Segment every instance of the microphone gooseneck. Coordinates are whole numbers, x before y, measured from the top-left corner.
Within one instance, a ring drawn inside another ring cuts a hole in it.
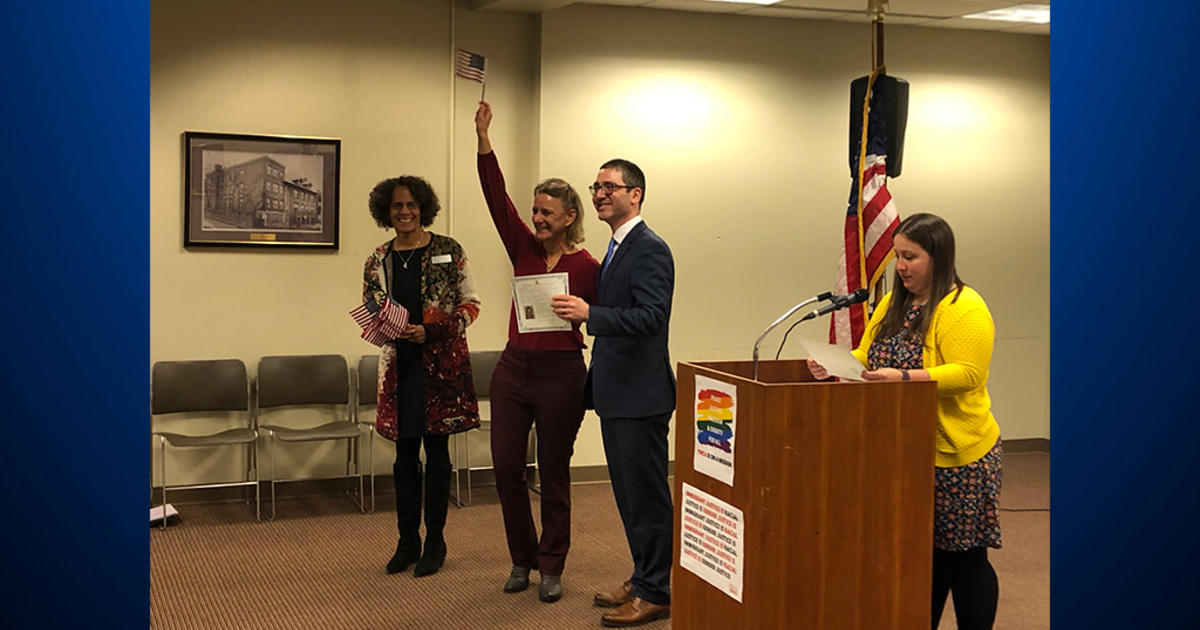
[[[785,333],[776,354],[775,358],[778,359],[780,355],[789,334],[799,324],[814,318],[866,301],[869,296],[869,290],[865,288],[861,288],[845,296],[832,296],[830,304],[821,307],[815,311],[809,313],[789,327]]]
[[[753,378],[757,381],[758,375],[759,346],[764,337],[772,330],[794,313],[803,307],[813,303],[838,298],[830,292],[824,292],[803,301],[792,307],[768,326],[762,333],[755,342],[753,349]]]

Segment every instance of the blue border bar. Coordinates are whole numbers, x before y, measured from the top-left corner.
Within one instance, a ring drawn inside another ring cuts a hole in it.
[[[1190,359],[1197,288],[1194,245],[1200,226],[1192,200],[1191,148],[1196,141],[1196,70],[1200,23],[1194,2],[1171,0],[1143,2],[1056,0],[1052,5],[1051,69],[1052,85],[1051,301],[1052,399],[1052,628],[1166,628],[1195,626],[1199,555],[1194,541],[1200,497],[1195,484],[1197,389]]]
[[[0,188],[3,192],[3,310],[6,320],[3,360],[3,487],[9,552],[4,562],[6,592],[2,625],[8,628],[104,627],[133,628],[149,626],[148,567],[148,239],[149,3],[142,1],[116,3],[52,1],[39,3],[9,2],[0,11],[0,32],[6,89],[0,105],[6,140],[0,154]]]

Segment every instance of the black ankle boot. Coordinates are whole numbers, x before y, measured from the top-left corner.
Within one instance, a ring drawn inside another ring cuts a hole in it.
[[[503,588],[503,592],[508,593],[514,593],[523,591],[528,588],[531,569],[527,567],[520,567],[514,565],[508,578],[504,584]]]
[[[434,574],[443,566],[447,550],[444,540],[436,540],[431,538],[426,540],[424,552],[416,564],[414,571],[414,577],[422,577]]]
[[[419,535],[414,537],[401,537],[398,543],[394,554],[387,564],[386,570],[387,574],[394,574],[405,571],[410,565],[418,560],[420,556],[421,546],[421,541]]]

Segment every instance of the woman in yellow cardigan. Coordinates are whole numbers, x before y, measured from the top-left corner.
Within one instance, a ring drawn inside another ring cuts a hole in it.
[[[866,367],[865,380],[937,380],[938,412],[935,457],[936,465],[932,607],[932,628],[937,629],[948,593],[952,595],[958,627],[962,630],[992,629],[998,596],[998,581],[987,557],[987,548],[1001,548],[1001,534],[997,516],[1002,467],[1000,429],[991,411],[986,384],[993,347],[994,323],[980,294],[965,285],[956,273],[954,236],[947,222],[932,214],[914,214],[903,221],[893,234],[896,263],[894,290],[879,303],[854,354]],[[827,371],[810,358],[809,366],[815,378],[827,378]]]

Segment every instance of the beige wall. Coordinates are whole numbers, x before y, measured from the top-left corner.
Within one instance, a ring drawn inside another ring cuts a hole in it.
[[[849,80],[868,71],[868,25],[757,18],[577,5],[546,14],[543,21],[541,171],[588,184],[604,159],[621,156],[637,162],[647,174],[646,220],[672,247],[678,268],[670,351],[674,360],[749,358],[754,341],[768,324],[796,302],[832,287],[849,187],[847,156]],[[902,214],[925,210],[944,215],[957,232],[961,273],[990,303],[998,328],[991,383],[995,413],[1007,438],[1049,437],[1049,268],[1049,49],[1046,37],[898,27],[887,28],[889,71],[910,81],[912,89],[903,175],[888,184]],[[603,255],[605,227],[592,216],[588,223],[591,251]],[[595,421],[585,425],[576,459],[599,439]],[[825,321],[806,324],[792,333],[821,339],[828,333]],[[781,330],[763,341],[773,355]],[[783,356],[800,356],[799,345],[789,344]]]
[[[260,355],[331,352],[354,358],[373,349],[358,338],[345,312],[359,299],[362,260],[387,235],[366,216],[365,195],[377,180],[405,172],[428,177],[447,207],[432,228],[460,239],[471,258],[484,301],[482,317],[468,332],[472,349],[499,349],[506,335],[510,268],[485,213],[474,169],[473,113],[480,85],[450,78],[454,47],[488,55],[488,98],[496,110],[493,139],[518,209],[526,209],[534,182],[561,175],[581,188],[592,181],[600,161],[619,155],[637,161],[648,174],[647,221],[670,243],[677,258],[677,283],[671,347],[673,360],[744,358],[761,329],[799,299],[830,288],[849,184],[845,155],[849,80],[865,73],[867,26],[828,22],[786,21],[593,6],[570,7],[541,16],[473,12],[438,0],[364,1],[331,6],[312,1],[238,3],[219,0],[202,3],[153,2],[151,20],[151,360],[239,357],[252,369]],[[1007,438],[1048,437],[1048,359],[1049,51],[1046,37],[888,27],[888,68],[913,84],[903,176],[889,183],[902,214],[926,209],[947,216],[960,240],[960,271],[989,301],[999,329],[991,379],[994,407]],[[341,137],[342,141],[341,248],[336,252],[182,249],[181,133],[186,130]],[[278,464],[287,476],[336,473],[338,466],[318,463],[329,447],[296,447]],[[171,472],[173,480],[237,470],[235,458],[194,453]],[[572,464],[599,465],[604,461],[596,419],[588,414]],[[609,230],[589,215],[587,248],[602,257]],[[377,441],[376,471],[389,471],[391,453]],[[473,435],[473,450],[486,461],[486,436]],[[813,323],[795,333],[822,337],[824,323]],[[778,332],[763,344],[773,354]]]
[[[375,348],[359,339],[346,311],[361,301],[362,264],[369,252],[391,234],[375,226],[366,209],[367,193],[378,180],[408,172],[426,177],[441,196],[444,208],[431,229],[440,233],[453,231],[469,252],[482,286],[483,316],[470,332],[470,344],[483,348],[501,348],[506,334],[507,275],[498,241],[480,210],[457,199],[467,192],[478,198],[471,117],[480,84],[450,78],[454,45],[489,54],[489,98],[508,111],[530,112],[497,121],[495,135],[513,157],[505,162],[513,182],[532,187],[536,131],[537,18],[529,15],[458,13],[457,44],[452,43],[451,6],[443,0],[361,0],[336,5],[312,0],[240,2],[216,0],[203,2],[154,2],[151,17],[151,252],[151,361],[241,357],[253,374],[259,356],[296,353],[337,353],[354,360]],[[183,249],[181,135],[185,130],[337,137],[342,140],[340,248],[336,251]],[[276,464],[283,476],[338,473],[337,457],[326,458],[333,445],[295,445]],[[181,452],[169,474],[173,483],[193,476],[206,479],[224,468],[236,475],[238,459],[219,453]],[[459,104],[458,146],[469,139],[470,154],[460,150],[454,173],[450,168],[451,107]],[[376,470],[389,472],[392,455],[388,443],[377,440]]]

